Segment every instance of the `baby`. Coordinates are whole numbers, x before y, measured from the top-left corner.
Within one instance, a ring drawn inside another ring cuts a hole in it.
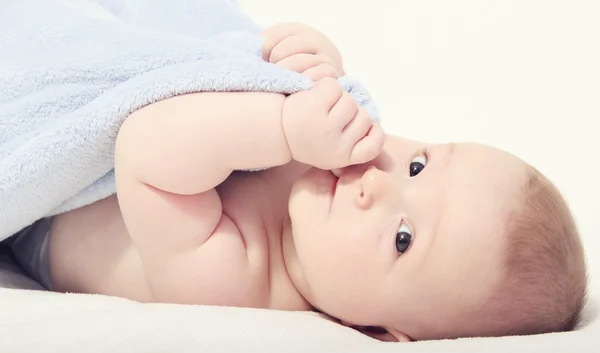
[[[263,59],[313,78],[316,88],[289,95],[266,93],[221,92],[189,94],[154,103],[131,114],[120,129],[115,150],[116,195],[76,210],[37,222],[10,238],[11,247],[24,269],[50,289],[62,292],[98,293],[142,301],[318,311],[377,339],[398,341],[537,333],[574,329],[585,301],[586,273],[581,243],[571,213],[557,189],[539,172],[511,154],[480,144],[428,144],[386,134],[336,81],[344,73],[341,56],[330,40],[313,28],[297,24],[281,24],[264,31]]]

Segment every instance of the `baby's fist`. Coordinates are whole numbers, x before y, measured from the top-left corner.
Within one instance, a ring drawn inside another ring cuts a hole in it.
[[[264,40],[261,50],[263,59],[269,62],[304,75],[316,81],[326,77],[338,78],[344,74],[342,57],[337,48],[324,34],[309,26],[297,23],[282,23],[267,28],[263,33]]]
[[[283,105],[282,120],[283,129],[293,158],[298,161],[322,169],[328,170],[345,167],[349,165],[364,163],[371,161],[380,154],[384,140],[384,133],[380,126],[372,121],[368,114],[347,92],[344,91],[336,79],[326,78],[316,83],[313,89],[296,93],[287,97]]]

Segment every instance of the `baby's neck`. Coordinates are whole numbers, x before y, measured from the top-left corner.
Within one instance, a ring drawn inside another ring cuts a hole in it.
[[[298,163],[292,162],[292,163],[265,173],[265,177],[272,180],[271,185],[279,182],[282,188],[271,194],[279,201],[283,200],[284,203],[280,209],[285,209],[278,221],[281,227],[280,244],[284,268],[288,279],[298,295],[302,300],[302,310],[312,310],[312,305],[305,296],[306,289],[308,288],[303,272],[302,268],[297,258],[293,236],[292,226],[288,208],[288,204],[291,191],[294,184],[310,167]],[[277,193],[284,197],[278,198]],[[278,204],[274,201],[273,206]]]
[[[309,167],[293,162],[283,166],[274,168],[256,174],[252,173],[232,176],[231,181],[238,187],[227,188],[229,192],[239,193],[235,198],[239,207],[240,197],[252,199],[252,208],[243,211],[248,218],[255,219],[250,223],[261,224],[269,243],[269,248],[270,308],[285,310],[311,310],[312,307],[302,295],[302,289],[306,287],[301,269],[296,258],[288,207],[289,197],[294,183]]]

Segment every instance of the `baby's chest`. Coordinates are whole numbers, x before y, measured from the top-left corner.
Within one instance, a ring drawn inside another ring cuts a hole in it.
[[[269,247],[266,235],[254,221],[243,212],[237,212],[223,205],[224,212],[216,230],[201,248],[190,269],[184,273],[181,282],[201,289],[191,291],[202,294],[195,298],[198,304],[252,307],[267,307],[269,300],[269,275],[271,263],[269,259]]]
[[[178,256],[176,270],[169,274],[172,282],[168,286],[182,288],[184,293],[173,293],[173,301],[209,305],[219,305],[253,307],[267,307],[269,303],[270,283],[270,270],[274,263],[270,259],[271,250],[267,232],[258,212],[252,203],[248,191],[253,189],[237,183],[228,182],[217,189],[220,201],[221,216],[216,228],[204,243],[198,249],[191,249]],[[208,215],[215,210],[205,210]],[[175,228],[172,236],[177,236]],[[202,217],[201,213],[194,217]]]

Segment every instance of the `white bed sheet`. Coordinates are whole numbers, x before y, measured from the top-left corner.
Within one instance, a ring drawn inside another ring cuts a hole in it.
[[[584,326],[574,332],[523,337],[481,338],[409,343],[382,343],[311,313],[305,313],[237,308],[156,304],[142,304],[123,299],[97,295],[65,294],[42,291],[38,284],[24,276],[18,267],[14,266],[7,256],[0,255],[0,352],[44,352],[85,353],[106,352],[116,353],[155,352],[343,352],[370,352],[377,353],[398,352],[411,353],[458,352],[462,353],[549,352],[597,352],[600,345],[600,321],[597,316],[597,299],[593,300],[587,311]]]
[[[68,295],[38,291],[36,283],[19,274],[18,269],[4,259],[0,264],[0,352],[400,352],[489,352],[600,352],[600,322],[597,313],[599,299],[600,240],[596,235],[600,227],[600,183],[600,167],[596,161],[600,143],[597,139],[600,89],[600,54],[598,45],[600,2],[593,0],[570,2],[550,2],[542,0],[463,0],[403,1],[377,0],[357,2],[337,0],[321,1],[239,0],[256,21],[266,25],[283,21],[300,21],[319,27],[338,44],[344,56],[347,72],[366,83],[379,105],[387,130],[407,137],[429,141],[472,140],[489,143],[516,153],[539,168],[559,186],[572,206],[586,246],[590,275],[591,306],[586,309],[586,322],[575,332],[524,337],[484,338],[397,344],[381,343],[312,314],[198,306],[146,305],[125,300],[93,295]]]

